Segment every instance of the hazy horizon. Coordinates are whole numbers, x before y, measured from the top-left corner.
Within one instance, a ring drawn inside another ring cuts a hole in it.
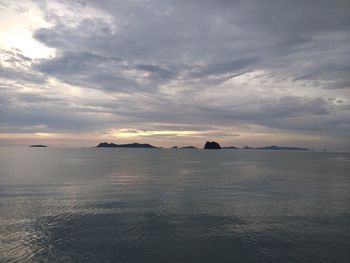
[[[205,141],[201,144],[185,144],[161,145],[152,144],[146,141],[131,141],[122,143],[114,142],[115,141],[107,142],[98,142],[95,144],[88,144],[92,142],[88,141],[85,145],[79,144],[81,145],[67,144],[69,143],[55,144],[36,143],[30,144],[8,144],[0,145],[0,147],[6,148],[7,147],[27,147],[25,148],[31,147],[42,146],[52,148],[83,149],[96,148],[105,149],[103,148],[112,149],[147,149],[145,150],[154,149],[167,149],[171,150],[186,149],[186,147],[196,147],[193,149],[200,150],[204,150]],[[350,153],[350,151],[344,150],[335,150],[318,147],[316,148],[306,148],[299,145],[273,144],[267,145],[268,144],[248,145],[247,144],[241,145],[234,145],[232,144],[228,145],[219,143],[222,149],[223,150],[232,151],[236,150],[251,151],[273,151],[277,152],[284,151],[299,151],[303,152],[305,150],[292,149],[278,149],[277,151],[273,149],[262,149],[265,147],[275,146],[282,147],[288,147],[304,149],[306,150],[305,152],[317,152]],[[150,144],[156,148],[144,148],[122,147],[97,147],[101,143],[111,143],[123,145],[124,144],[131,144],[135,143],[140,144]],[[233,146],[238,148],[229,149],[228,148]],[[249,149],[244,149],[244,147],[249,147]]]
[[[206,140],[216,141],[225,146],[253,146],[280,145],[339,151],[350,151],[350,77],[349,71],[350,51],[350,2],[341,0],[281,1],[227,0],[211,1],[207,0],[177,1],[162,0],[118,1],[107,0],[65,1],[46,0],[40,1],[2,1],[0,3],[0,146],[40,144],[60,146],[89,147],[105,141],[118,143],[141,142],[164,147],[193,145],[201,148]]]

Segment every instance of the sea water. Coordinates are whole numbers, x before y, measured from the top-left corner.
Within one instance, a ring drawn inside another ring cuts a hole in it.
[[[0,262],[193,262],[350,262],[350,153],[281,151],[235,150],[135,149],[95,148],[44,148],[0,147]]]

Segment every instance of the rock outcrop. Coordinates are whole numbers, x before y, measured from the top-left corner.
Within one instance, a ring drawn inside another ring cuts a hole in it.
[[[205,144],[204,149],[221,149],[221,147],[218,143],[213,141],[214,142],[210,142],[208,140]]]

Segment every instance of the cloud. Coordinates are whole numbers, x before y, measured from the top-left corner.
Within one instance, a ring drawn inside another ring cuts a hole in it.
[[[14,49],[8,51],[4,50],[0,50],[0,78],[8,80],[34,83],[40,84],[45,82],[45,76],[44,76],[38,72],[34,72],[30,69],[33,62],[31,58],[25,56],[18,50]]]
[[[272,129],[281,133],[315,133],[332,138],[341,142],[349,128],[349,75],[350,5],[348,1],[338,0],[285,1],[269,0],[264,2],[251,0],[217,1],[202,0],[184,1],[135,1],[88,0],[83,2],[59,1],[38,1],[37,7],[48,25],[33,29],[32,35],[35,40],[55,51],[53,55],[36,59],[26,56],[19,50],[4,50],[1,54],[0,77],[3,83],[0,87],[2,119],[1,123],[12,131],[37,125],[45,125],[52,131],[71,132],[84,130],[93,132],[114,129],[133,129],[158,136],[162,126],[154,127],[154,123],[171,125],[164,130],[216,131],[218,137],[234,133],[234,129],[243,130],[254,126],[255,130]],[[192,129],[185,129],[186,125],[192,125]]]

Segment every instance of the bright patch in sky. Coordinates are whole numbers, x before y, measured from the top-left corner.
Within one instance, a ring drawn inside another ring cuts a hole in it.
[[[125,142],[149,142],[158,146],[193,145],[201,147],[205,140],[216,140],[223,145],[258,146],[277,144],[321,149],[350,150],[350,79],[349,75],[350,47],[350,2],[338,0],[300,1],[249,0],[245,1],[188,1],[154,0],[137,1],[105,0],[68,1],[64,0],[18,1],[0,0],[0,145],[38,143],[90,146],[102,141]]]
[[[55,54],[54,49],[48,47],[42,44],[33,38],[33,32],[42,27],[48,27],[49,25],[43,18],[41,12],[38,7],[30,2],[23,1],[19,6],[18,2],[15,1],[5,7],[4,5],[0,10],[0,49],[18,49],[26,56],[30,58],[45,58]]]

